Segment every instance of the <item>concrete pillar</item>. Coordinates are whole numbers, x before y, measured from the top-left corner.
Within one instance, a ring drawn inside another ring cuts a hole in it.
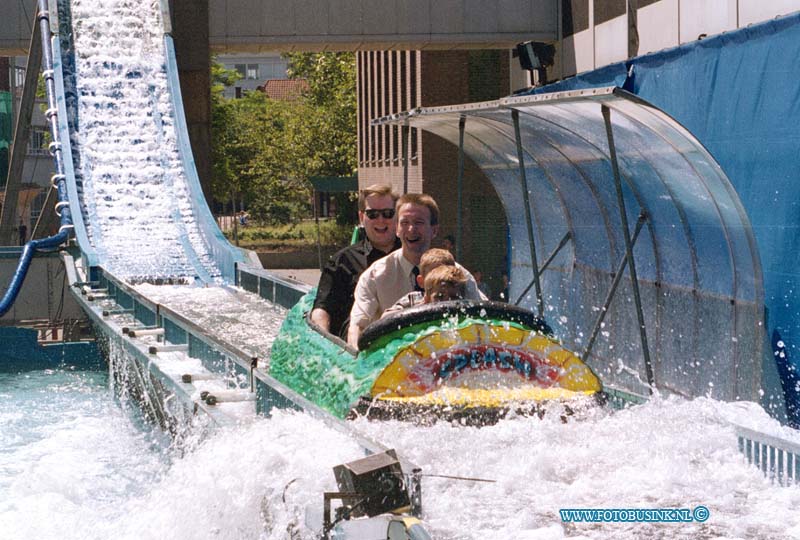
[[[180,0],[169,2],[172,18],[173,36],[175,47],[185,114],[194,158],[204,194],[212,209],[211,172],[210,152],[211,148],[210,117],[211,119],[210,89],[209,0]]]

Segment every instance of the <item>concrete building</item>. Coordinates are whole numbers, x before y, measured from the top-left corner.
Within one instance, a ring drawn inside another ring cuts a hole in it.
[[[41,109],[47,105],[44,98],[36,98],[34,105],[28,143],[26,149],[17,207],[17,216],[14,220],[16,228],[20,222],[26,224],[28,240],[42,211],[53,170],[53,161],[47,148],[48,130],[47,122]],[[11,129],[13,138],[14,120],[16,119],[23,90],[26,68],[26,57],[11,57],[6,59],[2,68],[7,76],[1,79],[7,84],[6,88],[0,87],[0,91],[7,90],[11,97],[13,115]]]
[[[442,212],[438,245],[446,235],[459,236],[455,184],[458,167],[458,149],[432,134],[411,129],[406,133],[397,126],[371,126],[369,120],[424,106],[437,106],[496,99],[509,94],[519,85],[525,74],[508,50],[464,50],[434,51],[365,51],[357,53],[358,131],[359,186],[363,187],[375,183],[390,183],[397,192],[428,192],[437,200]],[[507,248],[505,244],[506,228],[501,204],[488,179],[469,161],[465,166],[462,224],[461,260],[470,270],[482,270],[493,290],[498,292]],[[403,157],[404,147],[408,153],[408,173],[404,176]]]
[[[209,50],[223,58],[224,64],[244,74],[240,91],[256,87],[279,71],[277,52],[295,50],[359,50],[359,184],[390,180],[398,188],[405,183],[399,157],[402,151],[402,139],[394,128],[369,128],[370,119],[415,107],[460,103],[503,96],[528,84],[527,74],[519,70],[509,52],[516,43],[531,40],[555,45],[555,64],[548,69],[548,80],[556,80],[629,58],[800,10],[800,0],[545,0],[419,0],[384,3],[341,0],[317,0],[297,2],[230,0],[207,0],[190,3],[172,2],[173,24],[188,124],[197,164],[205,189],[210,169],[208,154],[209,143],[208,66]],[[445,218],[442,235],[454,232],[452,205],[457,158],[455,149],[436,139],[413,131],[407,135],[410,155],[407,189],[438,194]],[[466,192],[478,194],[475,205],[465,200],[463,259],[470,268],[489,256],[475,234],[482,234],[481,222],[494,227],[491,258],[502,260],[497,234],[504,219],[490,192],[481,191],[486,184],[467,162]],[[0,50],[19,55],[28,42],[29,17],[33,0],[12,4],[0,25]],[[271,60],[262,64],[265,52]]]
[[[243,92],[256,90],[268,80],[277,79],[283,80],[287,78],[287,61],[281,57],[280,53],[274,52],[266,52],[262,53],[250,53],[222,54],[216,57],[216,61],[220,63],[227,69],[237,71],[242,78],[234,85],[226,88],[223,95],[227,98],[240,98]]]
[[[773,18],[800,10],[799,0],[560,0],[559,38],[557,44],[557,62],[552,71],[553,78],[562,78],[594,69],[635,56],[657,51]]]

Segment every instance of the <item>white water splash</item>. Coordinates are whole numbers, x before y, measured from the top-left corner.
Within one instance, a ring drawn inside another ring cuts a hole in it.
[[[774,432],[780,429],[756,406],[702,400],[656,400],[643,406],[616,413],[601,410],[580,421],[563,424],[552,414],[543,420],[511,419],[481,430],[444,424],[423,428],[401,423],[355,423],[358,427],[422,466],[426,472],[495,479],[487,484],[432,478],[424,479],[424,513],[436,537],[452,539],[517,538],[800,538],[800,489],[773,486],[738,454],[730,420]],[[4,493],[0,500],[0,529],[3,538],[287,538],[289,528],[310,539],[315,532],[301,526],[306,506],[321,508],[321,491],[334,488],[330,467],[358,457],[354,443],[303,415],[284,413],[212,437],[169,467],[162,455],[142,451],[149,446],[116,411],[106,408],[107,415],[66,415],[63,423],[45,429],[44,438],[3,467]],[[80,128],[75,141],[80,145],[86,206],[95,217],[89,232],[94,245],[106,255],[109,270],[122,277],[149,275],[193,275],[192,263],[185,256],[184,235],[205,266],[214,272],[191,214],[185,182],[178,163],[173,113],[167,93],[156,1],[73,1]],[[712,513],[706,524],[630,524],[566,525],[558,517],[558,508],[690,507],[706,504]],[[207,316],[186,305],[181,307],[197,317]],[[15,436],[4,422],[2,437]]]
[[[72,5],[73,34],[75,57],[75,93],[77,97],[77,130],[73,137],[77,157],[76,174],[83,187],[82,205],[87,215],[87,232],[105,267],[121,278],[175,277],[192,278],[201,269],[212,277],[219,275],[200,231],[191,205],[187,179],[179,157],[174,111],[170,100],[158,0],[73,0]]]
[[[708,399],[654,399],[645,405],[621,411],[598,409],[579,420],[562,423],[558,414],[546,414],[544,419],[513,418],[481,429],[443,423],[421,428],[406,423],[357,421],[357,426],[366,434],[397,450],[428,473],[496,480],[490,483],[434,478],[423,478],[423,502],[426,518],[435,537],[448,539],[523,538],[639,539],[652,538],[793,538],[800,536],[800,516],[795,510],[800,501],[800,487],[775,486],[739,454],[731,420],[768,432],[783,431],[757,404],[719,402]],[[559,508],[691,508],[706,505],[712,514],[706,523],[638,523],[570,524],[561,522]]]
[[[345,436],[304,415],[279,411],[271,418],[212,435],[169,464],[157,452],[144,450],[135,433],[126,428],[124,413],[118,409],[108,417],[55,420],[43,438],[16,456],[20,470],[13,476],[0,501],[0,536],[5,540],[49,539],[104,540],[109,538],[164,539],[212,538],[227,539],[285,539],[289,529],[297,531],[295,538],[317,538],[319,530],[305,526],[307,506],[312,514],[321,515],[322,491],[336,491],[332,466],[362,457],[359,447]]]
[[[212,330],[218,336],[253,356],[264,359],[268,358],[270,348],[286,314],[286,310],[268,302],[255,295],[235,288],[211,286],[206,287],[188,286],[157,286],[149,284],[140,284],[135,288],[146,297],[179,313],[202,328]]]
[[[728,404],[709,400],[656,399],[645,405],[622,411],[597,410],[578,421],[562,422],[555,413],[542,419],[514,418],[481,429],[442,423],[421,428],[407,423],[355,421],[356,427],[422,467],[424,472],[495,480],[494,484],[428,477],[423,478],[424,519],[436,539],[589,539],[710,538],[786,539],[800,536],[800,488],[775,486],[738,454],[731,419],[771,433],[783,430],[755,404]],[[274,417],[215,434],[182,457],[167,460],[146,449],[146,441],[132,433],[119,410],[90,420],[70,416],[40,444],[48,452],[27,455],[23,470],[0,500],[0,526],[4,539],[206,538],[231,539],[278,539],[315,537],[318,531],[305,525],[307,511],[320,516],[323,491],[336,490],[331,467],[361,457],[356,444],[319,422],[299,413],[277,412]],[[690,508],[705,504],[712,514],[706,523],[653,523],[565,524],[560,520],[559,508]]]

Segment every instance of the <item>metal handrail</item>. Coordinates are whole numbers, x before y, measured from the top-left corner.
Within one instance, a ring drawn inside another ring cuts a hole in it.
[[[735,424],[735,428],[739,450],[749,463],[759,468],[766,476],[782,485],[798,484],[800,480],[800,444],[743,427]]]

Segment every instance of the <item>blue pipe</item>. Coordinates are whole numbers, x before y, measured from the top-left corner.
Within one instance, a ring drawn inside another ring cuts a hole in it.
[[[53,185],[57,190],[58,200],[55,211],[59,212],[61,225],[57,234],[47,238],[29,241],[24,248],[16,270],[9,286],[0,302],[0,317],[6,314],[12,306],[18,295],[28,271],[32,258],[36,251],[56,248],[69,240],[73,226],[72,217],[68,201],[66,179],[64,172],[63,155],[61,144],[58,137],[58,124],[55,85],[53,68],[52,37],[50,30],[48,4],[47,0],[38,0],[38,12],[37,17],[41,31],[43,76],[45,80],[49,107],[46,114],[50,122],[51,137],[53,141],[50,145],[50,151],[54,158],[57,173],[53,177]]]
[[[0,302],[0,316],[5,315],[13,305],[22,286],[34,254],[38,250],[43,249],[54,248],[65,242],[69,239],[69,232],[65,230],[55,235],[47,238],[36,240],[31,240],[25,245],[16,270],[13,276],[10,284],[4,296]]]

